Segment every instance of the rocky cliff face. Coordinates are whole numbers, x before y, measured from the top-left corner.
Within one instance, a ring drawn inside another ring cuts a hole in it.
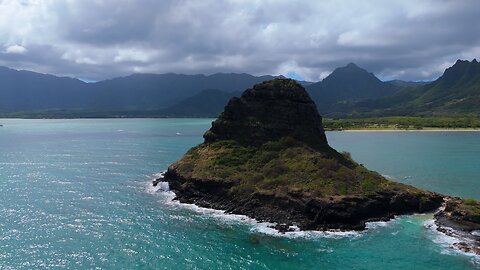
[[[231,99],[223,112],[204,136],[205,142],[191,149],[179,160],[170,166],[163,180],[169,182],[179,201],[217,209],[222,209],[234,214],[244,214],[262,221],[277,222],[279,230],[288,230],[290,225],[296,225],[302,229],[316,230],[339,229],[351,229],[360,230],[365,228],[365,222],[389,219],[395,215],[435,210],[442,202],[442,196],[388,180],[356,163],[346,155],[338,153],[328,145],[320,117],[313,102],[303,88],[293,80],[285,79],[274,79],[257,85],[245,91],[240,98]]]
[[[228,103],[224,111],[212,125],[211,129],[204,134],[205,142],[208,143],[223,140],[234,140],[246,145],[253,145],[258,146],[270,141],[276,140],[282,137],[289,136],[316,148],[327,146],[327,141],[322,124],[322,119],[317,111],[316,106],[303,87],[293,80],[287,79],[276,79],[258,84],[244,92],[240,98],[232,98]]]

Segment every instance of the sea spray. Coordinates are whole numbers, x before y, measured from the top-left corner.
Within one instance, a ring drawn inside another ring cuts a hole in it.
[[[281,232],[275,229],[276,223],[268,222],[261,222],[247,216],[235,214],[227,213],[223,210],[214,209],[201,207],[194,204],[182,203],[176,200],[174,192],[170,191],[168,187],[168,182],[160,181],[164,177],[165,171],[152,175],[153,180],[157,182],[156,186],[152,186],[151,182],[146,182],[146,192],[150,194],[157,194],[164,198],[163,202],[167,205],[176,207],[180,207],[215,219],[220,222],[225,223],[243,224],[251,227],[250,230],[253,233],[259,233],[275,237],[296,238],[334,238],[359,237],[368,232],[376,229],[388,226],[396,221],[398,217],[388,221],[384,221],[366,222],[366,231],[353,231],[331,230],[322,231],[304,230],[303,231],[296,225],[290,226],[289,231],[285,232]]]
[[[436,224],[434,219],[429,219],[424,222],[424,227],[430,230],[432,239],[433,242],[439,245],[443,248],[443,252],[445,252],[448,254],[457,253],[472,257],[472,262],[476,265],[480,265],[480,255],[478,255],[473,252],[466,252],[464,248],[461,248],[462,245],[470,246],[474,244],[472,240],[464,236],[460,233],[452,228],[444,226],[441,227],[441,230],[439,230],[439,226]]]

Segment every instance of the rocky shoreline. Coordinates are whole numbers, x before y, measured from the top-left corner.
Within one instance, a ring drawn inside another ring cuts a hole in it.
[[[472,253],[480,256],[480,224],[479,220],[474,220],[479,218],[480,216],[475,216],[459,208],[465,205],[465,201],[459,198],[445,197],[444,202],[439,210],[434,217],[435,222],[438,231],[446,235],[454,238],[458,240],[458,242],[454,243],[453,247],[467,253]]]
[[[463,252],[480,256],[480,223],[465,223],[452,219],[451,214],[445,210],[447,201],[454,199],[458,202],[459,198],[453,198],[434,193],[427,204],[417,205],[421,208],[410,208],[416,204],[411,202],[409,207],[399,202],[408,198],[398,196],[392,200],[386,199],[390,194],[384,194],[383,200],[378,195],[365,199],[351,197],[333,201],[308,201],[296,199],[294,195],[290,198],[276,198],[269,196],[254,194],[250,196],[235,196],[228,192],[229,187],[213,182],[208,183],[202,179],[196,185],[186,184],[185,179],[181,179],[175,172],[167,170],[161,177],[153,180],[152,185],[156,186],[163,182],[169,182],[169,190],[175,192],[175,199],[181,203],[192,204],[200,207],[221,210],[228,214],[244,215],[254,219],[259,222],[265,222],[274,223],[272,227],[280,233],[284,233],[297,230],[306,231],[312,230],[323,231],[365,231],[367,222],[388,221],[394,219],[396,215],[401,215],[430,212],[435,212],[434,217],[435,230],[447,236],[452,237],[457,240],[451,247]],[[382,205],[387,211],[374,211],[367,214],[374,207],[381,206],[377,203],[384,201],[390,205]],[[366,204],[362,211],[357,211],[351,207],[352,202]],[[357,215],[364,212],[365,216]],[[321,218],[318,213],[322,213]]]
[[[272,195],[253,193],[248,195],[235,193],[230,191],[231,185],[216,181],[184,179],[173,170],[168,169],[163,178],[155,179],[153,183],[155,185],[161,182],[168,182],[170,188],[176,195],[175,199],[182,203],[194,204],[201,207],[223,210],[227,213],[245,215],[260,222],[270,222],[276,224],[275,228],[280,232],[286,232],[292,230],[293,226],[297,227],[301,230],[313,230],[324,231],[328,230],[355,231],[365,230],[367,222],[392,220],[396,215],[431,212],[435,211],[443,203],[443,197],[435,193],[428,193],[419,197],[408,193],[402,193],[396,194],[388,192],[378,192],[365,197],[355,196],[342,196],[323,198],[305,198],[298,194],[291,193],[284,197],[280,197]]]

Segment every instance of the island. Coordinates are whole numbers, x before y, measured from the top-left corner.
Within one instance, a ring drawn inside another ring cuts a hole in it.
[[[154,181],[154,185],[166,180],[178,200],[183,203],[189,203],[204,207],[223,210],[228,213],[245,215],[259,221],[272,222],[281,233],[295,229],[306,230],[365,230],[367,222],[389,220],[398,215],[436,211],[443,206],[443,210],[437,213],[439,225],[446,225],[446,221],[456,224],[466,212],[457,213],[456,218],[447,213],[454,206],[444,207],[448,204],[446,196],[390,180],[354,161],[348,153],[341,153],[329,146],[321,119],[315,104],[303,87],[294,80],[279,78],[258,84],[243,92],[242,96],[231,98],[224,110],[205,133],[203,143],[190,149],[181,159],[170,165],[162,178]],[[458,199],[457,206],[465,205],[465,201]],[[471,221],[478,224],[480,220],[476,219]],[[471,207],[478,207],[476,201]],[[467,230],[473,232],[471,225]]]

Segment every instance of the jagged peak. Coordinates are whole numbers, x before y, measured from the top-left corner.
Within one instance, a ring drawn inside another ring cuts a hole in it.
[[[471,61],[459,59],[455,62],[455,64],[445,70],[445,73],[447,73],[450,71],[454,70],[454,71],[462,69],[467,68],[470,66],[475,66],[479,64],[476,59],[474,59]]]
[[[476,64],[478,63],[476,58],[475,57],[472,61],[460,59],[457,59],[454,65],[453,66],[457,65],[470,64]]]
[[[459,82],[466,82],[473,79],[477,78],[480,73],[480,64],[474,59],[471,61],[458,59],[454,65],[446,69],[441,77],[437,81],[437,83],[447,83],[448,85],[452,85]]]
[[[345,67],[352,68],[356,68],[361,69],[358,65],[352,62],[348,63]]]
[[[333,76],[331,75],[335,76],[339,74],[344,74],[348,73],[349,74],[353,73],[358,74],[365,74],[374,75],[356,64],[352,62],[345,66],[336,68],[327,78]]]
[[[331,81],[340,80],[344,81],[346,79],[352,80],[353,79],[367,79],[371,80],[380,81],[374,74],[360,67],[354,63],[350,63],[345,66],[336,68],[331,74],[326,77],[323,81]]]

